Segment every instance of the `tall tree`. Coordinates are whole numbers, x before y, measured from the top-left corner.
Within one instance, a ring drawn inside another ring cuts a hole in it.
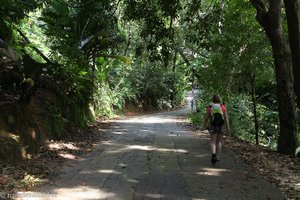
[[[275,65],[275,69],[277,85],[277,90],[278,104],[280,123],[280,133],[278,143],[278,151],[281,153],[293,155],[295,151],[297,142],[296,135],[296,119],[295,114],[293,78],[291,53],[289,45],[284,36],[281,21],[281,8],[282,4],[281,0],[270,0],[266,1],[262,0],[250,0],[250,1],[257,11],[257,15],[256,18],[264,30],[271,43]]]
[[[300,74],[300,16],[299,12],[300,12],[299,8],[299,4],[298,0],[284,0],[285,9],[287,18],[288,29],[289,33],[289,39],[292,56],[293,67],[294,83],[294,89],[297,96],[297,103],[299,109],[300,107],[300,78],[299,80]]]

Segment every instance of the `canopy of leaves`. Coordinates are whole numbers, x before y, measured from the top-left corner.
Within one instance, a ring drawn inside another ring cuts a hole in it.
[[[91,106],[97,114],[106,115],[111,115],[124,109],[131,103],[140,108],[151,109],[175,107],[183,103],[184,92],[191,86],[196,86],[209,96],[213,93],[220,93],[225,100],[231,100],[240,106],[242,102],[249,105],[244,110],[250,113],[246,120],[250,130],[243,128],[238,132],[252,132],[253,128],[252,119],[253,114],[252,104],[249,100],[254,89],[262,124],[268,123],[263,116],[267,113],[272,113],[271,124],[277,123],[274,65],[270,45],[261,28],[255,20],[255,10],[247,0],[236,1],[224,0],[151,0],[104,0],[100,1],[92,0],[83,1],[75,0],[53,0],[7,1],[1,0],[0,16],[0,38],[10,45],[22,55],[24,61],[27,55],[45,68],[48,72],[40,72],[37,76],[48,74],[58,84],[63,95],[63,101],[70,105],[80,105]],[[241,114],[231,113],[232,121],[240,121]],[[27,65],[23,61],[20,72],[24,73]],[[262,137],[265,130],[265,125],[260,125]],[[64,112],[64,118],[70,117]],[[242,98],[235,98],[240,94]],[[6,58],[1,54],[1,59]]]

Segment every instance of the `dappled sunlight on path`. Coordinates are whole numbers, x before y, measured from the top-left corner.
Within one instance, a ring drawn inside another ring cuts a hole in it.
[[[201,137],[193,135],[180,124],[191,108],[188,103],[185,108],[177,111],[140,116],[121,120],[112,120],[110,128],[104,130],[109,140],[100,142],[96,149],[90,154],[77,161],[73,161],[62,169],[59,176],[49,184],[39,188],[40,194],[50,194],[54,196],[47,198],[33,198],[55,200],[65,199],[76,200],[87,199],[128,200],[133,199],[138,200],[143,199],[184,200],[203,199],[207,200],[224,199],[282,199],[282,194],[271,185],[249,169],[246,165],[236,158],[232,152],[225,148],[220,162],[215,165],[210,164],[210,153],[208,137]]]

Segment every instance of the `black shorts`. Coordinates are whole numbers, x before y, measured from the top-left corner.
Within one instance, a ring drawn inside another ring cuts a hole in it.
[[[208,128],[209,133],[212,134],[222,134],[223,132],[223,127],[222,126],[220,127],[212,127]]]

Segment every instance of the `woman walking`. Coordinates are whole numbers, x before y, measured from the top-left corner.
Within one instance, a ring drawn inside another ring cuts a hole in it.
[[[212,98],[212,103],[209,107],[208,105],[206,112],[205,117],[204,127],[207,127],[210,134],[210,142],[211,150],[212,154],[211,161],[214,165],[218,160],[219,162],[219,158],[222,146],[222,137],[225,131],[225,130],[230,131],[229,121],[225,104],[221,104],[220,96],[215,94]]]

